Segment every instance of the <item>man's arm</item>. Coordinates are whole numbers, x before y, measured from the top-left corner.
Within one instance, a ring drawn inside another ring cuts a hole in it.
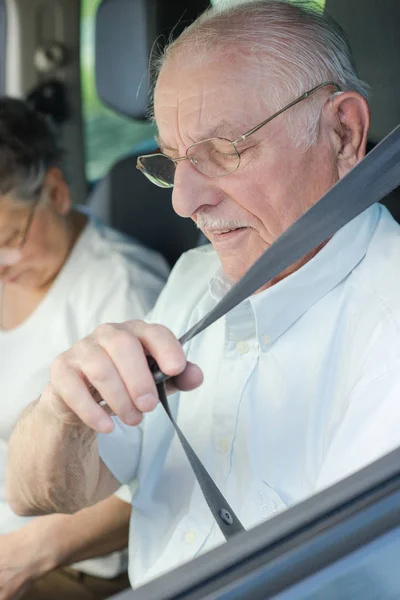
[[[40,398],[26,409],[14,430],[9,443],[7,479],[7,493],[10,506],[19,514],[34,515],[58,512],[72,513],[100,501],[110,495],[119,487],[119,483],[100,459],[95,432],[110,433],[115,426],[108,411],[113,411],[126,425],[133,426],[140,424],[144,412],[152,411],[158,404],[157,390],[147,360],[148,352],[154,357],[162,371],[175,379],[169,386],[169,391],[194,389],[202,383],[202,374],[199,368],[187,362],[181,345],[171,331],[161,325],[150,325],[140,321],[130,321],[123,324],[103,325],[97,328],[94,333],[78,342],[68,351],[58,357],[51,367],[51,381]],[[108,407],[99,405],[100,398],[104,399]]]
[[[35,401],[26,408],[16,426],[10,439],[8,454],[7,485],[8,500],[15,513],[26,516],[38,516],[57,512],[69,514],[101,501],[115,492],[120,485],[101,460],[98,453],[96,433],[62,408],[59,413],[57,398],[51,403],[53,391],[49,385],[40,399]]]

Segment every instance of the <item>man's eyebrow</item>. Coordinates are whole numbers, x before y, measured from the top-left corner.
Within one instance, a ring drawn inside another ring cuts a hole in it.
[[[216,137],[220,137],[228,139],[233,141],[241,135],[247,129],[241,124],[233,126],[231,125],[233,124],[225,120],[220,123],[211,129],[204,135],[199,137],[195,142],[199,142],[211,138]],[[163,151],[169,152],[177,154],[178,150],[176,148],[172,148],[165,144],[159,136],[155,136],[155,140],[159,148]]]
[[[245,125],[241,122],[233,124],[231,121],[223,120],[209,131],[209,135],[206,137],[223,137],[232,141],[233,141],[241,135],[247,130]]]
[[[231,124],[228,128],[228,124],[224,122],[225,123],[221,123],[210,130],[209,130],[207,138],[208,137],[226,137],[230,135],[231,135],[232,129]]]

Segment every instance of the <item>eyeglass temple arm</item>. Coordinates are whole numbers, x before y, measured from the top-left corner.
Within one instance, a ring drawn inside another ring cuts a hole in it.
[[[328,85],[332,85],[336,87],[340,91],[339,85],[335,82],[331,81],[327,81],[311,89],[306,92],[301,96],[275,113],[264,121],[242,135],[234,141],[232,142],[234,145],[244,140],[267,124],[273,119],[281,114],[293,106],[297,104],[311,95],[323,87]]]

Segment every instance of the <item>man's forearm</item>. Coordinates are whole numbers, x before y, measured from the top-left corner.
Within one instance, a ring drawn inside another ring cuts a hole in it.
[[[57,512],[73,513],[107,496],[112,492],[96,498],[102,468],[97,449],[96,433],[81,423],[68,423],[50,409],[48,404],[40,399],[29,405],[20,418],[10,439],[8,454],[7,489],[9,502],[15,512],[25,515],[37,515]]]

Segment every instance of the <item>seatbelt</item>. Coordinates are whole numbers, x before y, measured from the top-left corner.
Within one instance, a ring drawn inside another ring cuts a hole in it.
[[[341,228],[373,204],[379,201],[400,185],[400,125],[386,137],[360,162],[344,177],[335,184],[321,199],[305,213],[272,244],[248,271],[228,292],[212,310],[180,338],[180,343],[184,345],[260,288],[332,236]],[[218,525],[226,539],[245,529],[242,525],[183,434],[172,415],[167,399],[165,384],[169,377],[161,372],[152,358],[151,367],[161,403],[173,425],[197,479],[206,501]]]

